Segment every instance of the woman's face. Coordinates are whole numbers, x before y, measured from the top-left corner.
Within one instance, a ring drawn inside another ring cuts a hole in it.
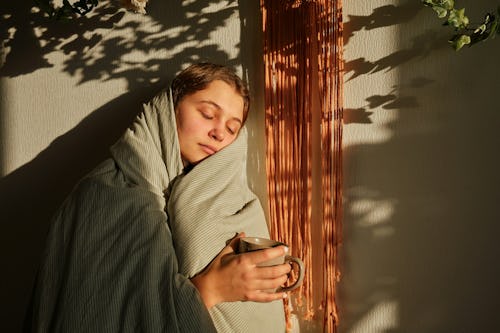
[[[235,140],[242,125],[244,103],[243,99],[232,86],[220,80],[212,81],[205,89],[183,97],[178,103],[176,110],[177,127],[181,154],[184,161],[194,164],[215,153],[230,144]]]

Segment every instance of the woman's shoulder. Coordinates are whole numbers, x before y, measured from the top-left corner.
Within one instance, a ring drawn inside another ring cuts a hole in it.
[[[114,159],[108,158],[103,161],[99,164],[92,170],[83,177],[80,180],[76,185],[73,192],[86,192],[97,187],[123,187],[125,184],[125,180],[122,174],[119,170]]]

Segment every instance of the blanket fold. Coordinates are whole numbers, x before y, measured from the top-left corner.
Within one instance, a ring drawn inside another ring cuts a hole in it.
[[[230,145],[199,163],[188,173],[179,176],[172,188],[168,203],[169,222],[178,259],[180,272],[191,277],[201,271],[221,250],[230,239],[238,232],[245,231],[248,236],[256,236],[270,238],[263,210],[257,197],[248,187],[246,173],[247,131],[243,127],[236,140]],[[236,332],[241,333],[250,332],[271,332],[276,333],[285,332],[285,318],[282,300],[269,303],[241,302],[223,303],[211,308],[210,313],[218,332]]]
[[[47,244],[37,278],[34,294],[31,329],[37,332],[216,332],[213,322],[196,289],[185,274],[180,274],[171,233],[167,221],[165,196],[175,178],[183,172],[178,144],[173,106],[167,92],[162,92],[149,103],[124,135],[111,149],[112,158],[105,161],[79,183],[56,214],[47,238]]]

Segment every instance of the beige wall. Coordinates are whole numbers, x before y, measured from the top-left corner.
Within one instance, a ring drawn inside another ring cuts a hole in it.
[[[345,150],[343,274],[339,289],[341,332],[489,332],[499,328],[495,320],[499,294],[495,236],[499,233],[500,214],[495,208],[500,185],[497,129],[500,121],[495,92],[498,88],[498,57],[500,45],[497,40],[455,53],[447,47],[443,30],[431,10],[421,7],[418,0],[375,0],[371,1],[344,1],[346,76],[344,146]],[[14,36],[0,54],[1,62],[7,56],[0,77],[0,205],[2,264],[1,290],[3,309],[0,331],[15,332],[19,329],[50,216],[77,180],[106,155],[108,147],[130,122],[142,102],[150,97],[187,63],[201,59],[207,59],[236,66],[249,79],[256,98],[254,112],[250,119],[250,181],[260,196],[265,198],[263,147],[262,76],[260,52],[260,21],[257,1],[229,1],[223,2],[185,1],[183,6],[151,0],[146,17],[104,7],[77,25],[49,24],[35,17],[28,18],[29,4],[3,4],[0,37]],[[492,1],[462,0],[463,5],[476,4],[475,17],[497,5]],[[302,324],[302,332],[315,332],[317,326]]]
[[[341,311],[341,332],[500,332],[497,316],[500,292],[497,236],[500,232],[500,213],[497,207],[500,196],[500,169],[499,142],[500,110],[498,101],[500,44],[498,39],[456,53],[446,45],[447,34],[431,9],[421,7],[418,0],[396,1],[344,1],[344,16],[346,37],[345,54],[346,64],[344,145],[345,151],[345,205],[343,263],[343,276],[340,289]],[[472,21],[481,20],[484,12],[497,8],[498,1],[456,0],[457,5],[466,7]]]

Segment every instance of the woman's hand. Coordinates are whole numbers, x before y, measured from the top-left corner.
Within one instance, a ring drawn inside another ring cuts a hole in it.
[[[275,290],[286,282],[287,276],[291,269],[290,265],[286,263],[280,265],[264,267],[257,267],[259,263],[284,255],[287,250],[285,246],[281,246],[273,248],[240,254],[236,254],[234,250],[238,243],[240,237],[244,237],[245,233],[240,233],[226,246],[204,270],[190,280],[196,286],[207,308],[210,308],[215,305],[222,302],[246,301],[263,302],[268,302],[287,297],[285,293],[281,292],[273,293],[268,290]]]

